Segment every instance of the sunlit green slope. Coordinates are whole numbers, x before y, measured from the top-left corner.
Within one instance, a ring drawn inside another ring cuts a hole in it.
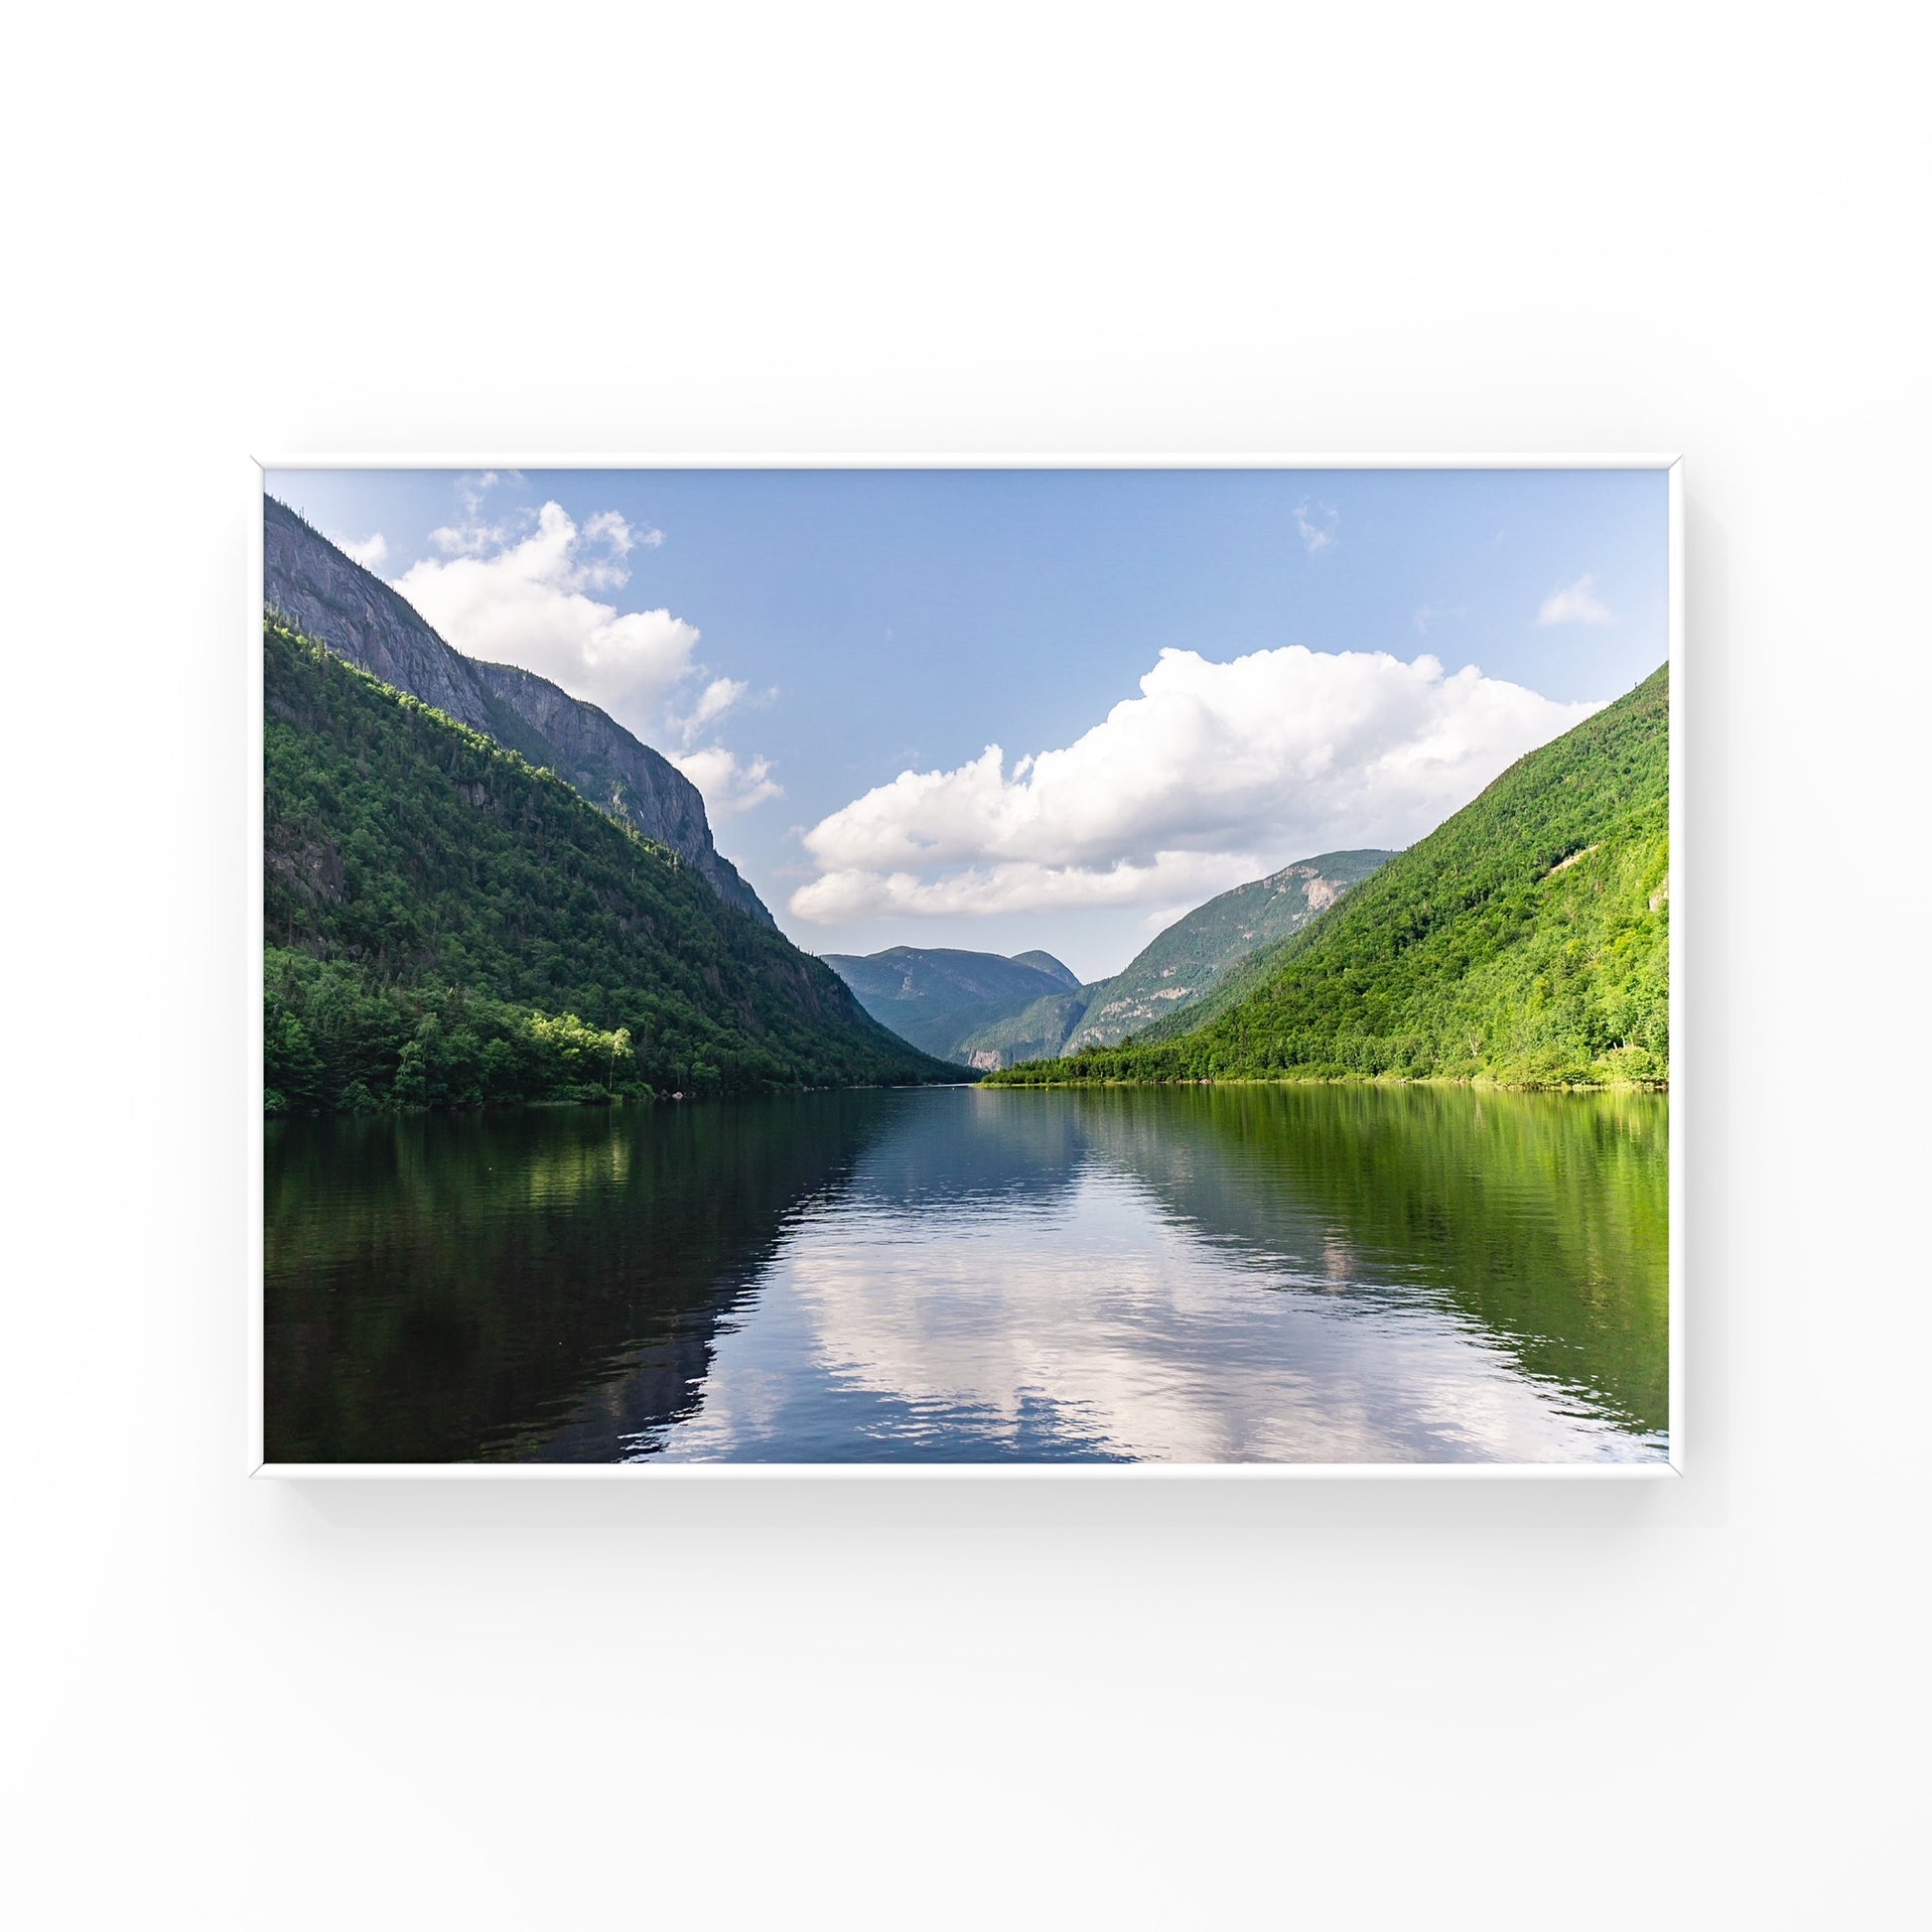
[[[991,1077],[1007,1083],[1125,1079],[1406,1077],[1482,1078],[1523,1085],[1658,1083],[1669,1079],[1669,683],[1667,667],[1569,734],[1519,760],[1472,803],[1367,879],[1309,926],[1236,968],[1210,998],[1206,1018],[1186,1012],[1121,1045],[1017,1067]]]

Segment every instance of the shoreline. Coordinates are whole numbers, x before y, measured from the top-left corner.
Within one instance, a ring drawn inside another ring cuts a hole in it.
[[[578,1099],[552,1097],[434,1105],[389,1105],[368,1109],[293,1109],[262,1112],[264,1121],[406,1118],[441,1115],[558,1111],[605,1111],[857,1092],[952,1091],[1057,1091],[1206,1087],[1308,1087],[1451,1088],[1508,1093],[1592,1094],[1670,1094],[1670,1081],[1529,1082],[1444,1076],[1271,1076],[1234,1075],[1179,1079],[1135,1078],[1003,1080],[991,1075],[978,1080],[863,1083],[775,1088],[760,1092],[651,1093]]]
[[[1001,1090],[1101,1088],[1105,1087],[1299,1086],[1456,1087],[1511,1092],[1586,1093],[1669,1093],[1671,1081],[1541,1082],[1504,1080],[1486,1076],[1308,1075],[1285,1074],[1280,1076],[1232,1075],[1183,1078],[1000,1079],[993,1074],[979,1084]]]

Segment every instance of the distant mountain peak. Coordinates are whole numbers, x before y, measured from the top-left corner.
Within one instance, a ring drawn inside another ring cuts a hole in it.
[[[1010,956],[1016,963],[1031,966],[1060,980],[1067,990],[1077,990],[1081,983],[1077,976],[1058,959],[1046,951],[1035,949]]]
[[[1063,963],[1045,952],[1033,952],[1011,957],[959,948],[897,945],[866,956],[827,954],[822,956],[872,1017],[920,1049],[962,1065],[974,1063],[956,1049],[962,1036],[1002,1017],[1044,1000],[1079,1001],[1080,984]]]
[[[1221,895],[1169,926],[1116,977],[1085,985],[1056,957],[1039,949],[1006,957],[957,949],[896,946],[868,956],[825,955],[870,1015],[923,1050],[984,1072],[1030,1058],[1049,1058],[1091,1042],[1111,1043],[1200,1000],[1230,967],[1308,924],[1393,855],[1379,850],[1320,854]]]

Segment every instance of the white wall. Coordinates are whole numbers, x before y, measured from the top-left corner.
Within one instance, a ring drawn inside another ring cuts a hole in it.
[[[6,1829],[0,1895],[21,1925],[1138,1924],[1807,1925],[1899,1922],[1923,1823],[1925,1430],[1926,126],[1906,9],[1508,8],[451,9],[439,16],[343,3],[297,10],[42,9],[10,30],[6,636],[10,1281],[5,1291]],[[1691,1473],[1678,1485],[301,1487],[242,1479],[247,1192],[249,453],[544,449],[1683,450],[1689,458],[1694,972],[1682,995],[1691,1154]]]

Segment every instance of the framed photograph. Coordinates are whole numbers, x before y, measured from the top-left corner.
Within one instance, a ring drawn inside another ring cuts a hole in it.
[[[283,459],[260,466],[261,820],[261,1249],[251,1464],[265,1474],[724,1474],[754,1471],[1659,1476],[1684,1458],[1671,991],[1681,931],[1682,474],[1675,458],[607,459]]]

